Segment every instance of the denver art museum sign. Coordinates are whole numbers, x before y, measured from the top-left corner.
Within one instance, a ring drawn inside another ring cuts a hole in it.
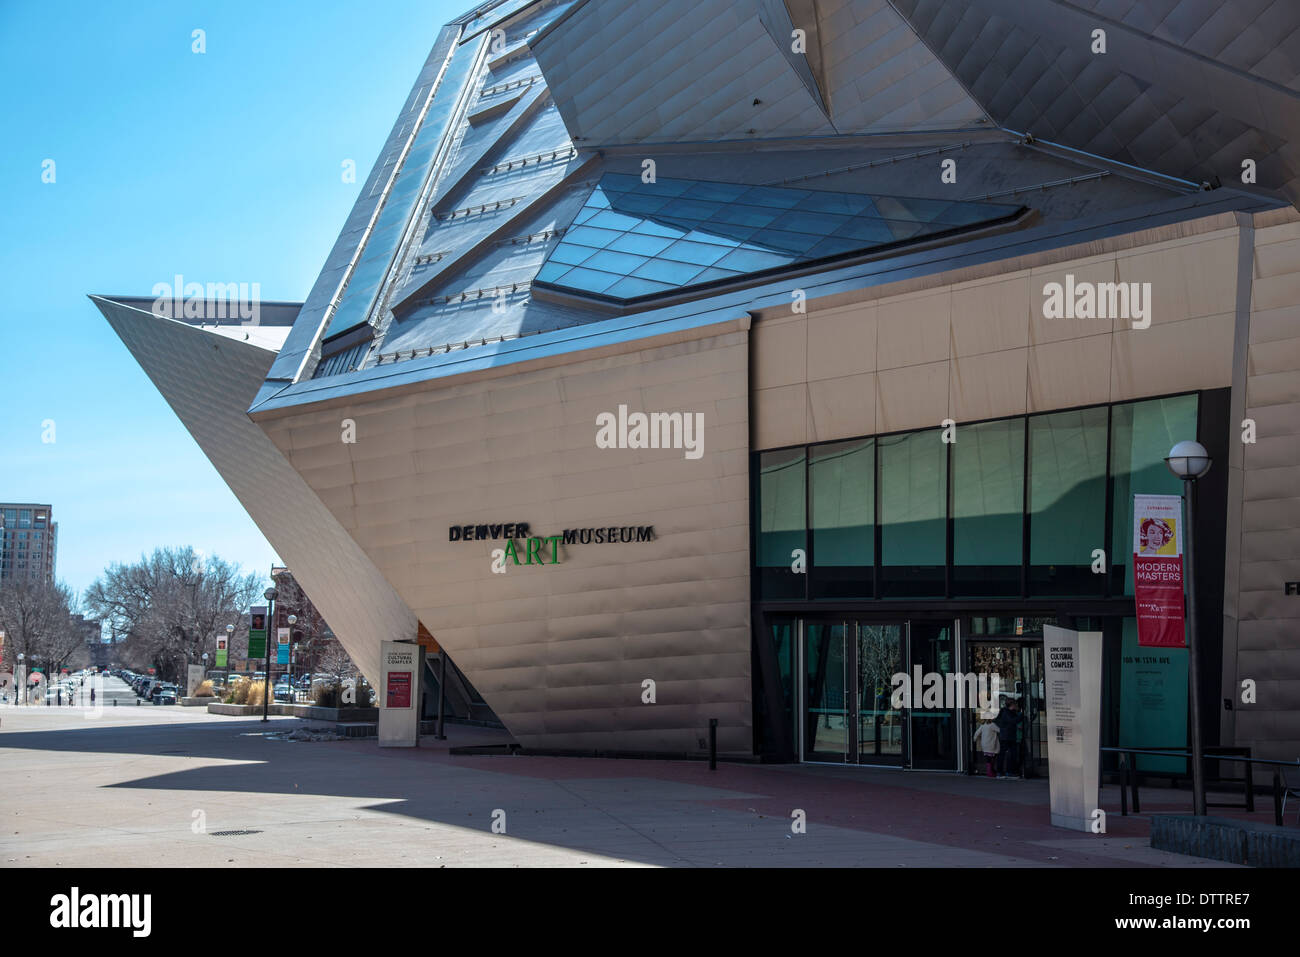
[[[498,557],[502,562],[511,561],[515,564],[560,564],[560,545],[651,542],[655,539],[654,526],[611,526],[565,529],[559,535],[535,536],[527,522],[504,523],[454,525],[449,527],[448,541],[489,541],[504,540],[506,544]]]

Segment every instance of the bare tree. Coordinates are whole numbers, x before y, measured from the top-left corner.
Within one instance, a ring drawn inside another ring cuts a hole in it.
[[[327,638],[321,637],[316,638],[315,658],[319,671],[343,679],[356,677],[357,670],[350,657],[341,644],[336,638],[331,636]]]
[[[132,665],[154,667],[159,675],[179,682],[184,679],[187,665],[201,661],[203,652],[215,653],[217,635],[224,635],[226,624],[239,625],[249,604],[262,590],[262,582],[256,574],[243,575],[241,567],[216,557],[204,559],[192,548],[161,548],[131,565],[115,563],[85,592],[85,605],[94,615],[108,622],[114,634],[127,636],[119,654]]]
[[[56,673],[68,660],[81,640],[82,631],[72,620],[73,595],[63,583],[38,582],[9,582],[0,587],[0,630],[5,631],[4,654],[4,669],[10,672],[17,668],[20,653],[24,656],[23,664],[29,673],[36,667],[44,668],[48,676]]]

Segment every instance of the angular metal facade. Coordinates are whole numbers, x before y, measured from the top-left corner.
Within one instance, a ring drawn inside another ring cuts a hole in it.
[[[239,389],[207,393],[219,369],[190,353],[210,335],[115,301],[97,301],[364,668],[376,659],[380,639],[413,638],[418,615],[521,742],[550,747],[683,753],[698,750],[709,717],[720,718],[724,750],[751,749],[749,450],[931,424],[952,410],[1051,408],[1130,389],[1141,348],[1198,329],[1209,337],[1179,388],[1220,388],[1234,379],[1220,353],[1245,306],[1184,315],[1147,338],[1041,329],[1028,316],[1037,277],[1073,263],[1102,281],[1165,267],[1165,249],[1125,258],[1145,243],[1185,243],[1192,258],[1220,249],[1194,238],[1282,207],[1300,196],[1300,7],[1282,0],[1164,0],[1154,3],[885,0],[673,0],[650,7],[630,0],[511,0],[483,5],[442,30],[321,273],[277,353],[242,350],[222,373],[239,377]],[[964,230],[890,227],[889,242],[858,241],[869,217],[832,226],[792,204],[764,225],[724,196],[893,197],[893,210],[1013,210],[959,218]],[[522,522],[547,536],[578,527],[655,526],[653,542],[562,545],[560,562],[492,570],[503,541],[451,541],[449,528]],[[704,415],[707,452],[697,461],[674,449],[605,449],[594,443],[595,415],[620,408]],[[594,198],[609,183],[636,184],[623,226],[596,237]],[[796,232],[796,214],[807,213],[806,244],[765,259],[761,229]],[[1181,275],[1167,287],[1207,303],[1222,296]],[[1079,378],[1079,364],[1106,365],[1104,382]],[[356,443],[339,441],[341,420],[357,422]],[[644,680],[657,682],[658,704],[642,704]],[[236,449],[249,449],[254,467],[231,466]],[[1257,181],[1242,182],[1242,160],[1255,160]],[[1095,29],[1105,30],[1106,53],[1092,52]]]

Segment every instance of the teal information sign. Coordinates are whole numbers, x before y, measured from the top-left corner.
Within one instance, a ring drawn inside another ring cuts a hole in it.
[[[1187,748],[1188,690],[1187,648],[1138,646],[1136,618],[1125,618],[1123,624],[1120,679],[1120,746],[1180,750]],[[1180,773],[1188,766],[1184,758],[1170,756],[1138,756],[1137,765],[1141,770]]]

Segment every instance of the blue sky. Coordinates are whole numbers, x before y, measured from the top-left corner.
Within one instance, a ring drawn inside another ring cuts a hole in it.
[[[3,0],[0,4],[0,81],[5,91],[4,147],[0,152],[0,274],[9,293],[0,317],[4,388],[0,392],[0,500],[51,503],[59,525],[58,576],[80,593],[112,561],[130,561],[160,545],[190,545],[266,574],[276,555],[86,294],[144,294],[179,272],[189,281],[258,281],[263,299],[302,301],[316,276],[442,25],[469,9],[471,3],[389,0],[366,4],[339,0],[79,3]],[[341,163],[356,161],[356,183],[342,183]],[[193,30],[206,32],[206,54],[192,53]],[[56,182],[42,183],[42,163],[54,159]],[[43,421],[54,420],[54,443],[42,443]]]

